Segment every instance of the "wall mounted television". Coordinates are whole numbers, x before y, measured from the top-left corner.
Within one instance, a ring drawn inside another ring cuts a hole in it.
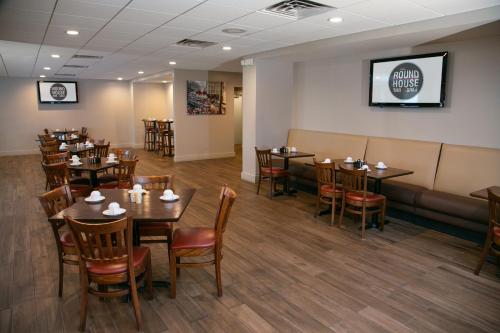
[[[448,52],[435,53],[371,60],[370,63],[370,78],[369,105],[382,107],[386,106],[395,107],[444,107],[445,99],[446,73]]]
[[[71,81],[37,81],[37,87],[38,93],[39,103],[48,104],[57,104],[74,103],[78,103],[78,97],[77,82]]]

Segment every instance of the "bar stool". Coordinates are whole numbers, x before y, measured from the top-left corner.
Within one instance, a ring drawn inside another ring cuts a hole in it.
[[[168,156],[173,156],[173,151],[175,147],[174,140],[174,130],[172,129],[173,121],[167,121],[167,133],[166,143],[168,152]]]
[[[163,151],[163,156],[165,156],[165,149],[167,148],[168,136],[167,121],[157,121],[156,139],[155,152],[160,153],[158,152]]]
[[[150,151],[154,150],[155,145],[156,125],[156,121],[152,120],[143,119],[145,129],[144,138],[144,149]]]

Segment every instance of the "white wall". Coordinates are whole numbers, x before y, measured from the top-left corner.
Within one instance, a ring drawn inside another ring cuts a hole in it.
[[[44,128],[52,129],[59,128],[75,128],[88,127],[90,135],[95,138],[104,138],[110,141],[113,146],[132,146],[133,142],[132,117],[132,104],[130,86],[128,82],[98,80],[78,80],[79,104],[51,105],[39,104],[37,95],[35,79],[15,78],[0,78],[0,155],[28,154],[38,152],[38,145],[35,140],[38,133],[43,133]]]
[[[182,70],[174,70],[173,104],[175,123],[175,161],[181,161],[216,158],[231,157],[235,155],[234,150],[234,137],[233,102],[234,86],[241,86],[241,74],[236,73]],[[226,115],[187,115],[187,80],[199,80],[224,81],[226,94]]]
[[[375,54],[359,54],[348,57],[328,60],[296,63],[294,73],[294,106],[292,116],[292,127],[306,129],[433,141],[457,144],[500,148],[500,37],[495,37],[421,46],[410,50],[389,50]],[[442,108],[403,109],[399,108],[373,108],[368,106],[369,70],[369,60],[375,58],[433,52],[450,51],[448,66],[446,107]]]
[[[171,102],[168,89],[167,84],[159,83],[133,83],[134,124],[133,125],[135,129],[135,147],[143,147],[144,141],[144,124],[142,120],[147,118],[164,119],[172,118],[172,111]]]

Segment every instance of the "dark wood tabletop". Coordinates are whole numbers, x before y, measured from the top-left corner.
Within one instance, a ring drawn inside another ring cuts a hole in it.
[[[49,218],[49,222],[61,222],[66,214],[80,221],[89,222],[105,222],[112,221],[125,216],[132,216],[135,222],[178,222],[191,200],[196,190],[191,188],[178,190],[176,193],[179,197],[178,201],[170,202],[160,201],[159,197],[163,194],[163,190],[151,190],[147,193],[143,195],[143,200],[141,204],[134,203],[130,202],[130,196],[127,189],[104,189],[100,191],[102,195],[106,197],[104,202],[97,204],[89,204],[79,197],[76,203],[53,216]],[[120,207],[127,209],[124,214],[112,217],[105,216],[102,212],[107,209],[110,202],[115,202],[119,203]]]
[[[500,196],[500,186],[493,186],[486,188],[472,192],[470,194],[471,197],[488,200],[488,195],[487,190],[488,188],[495,194]]]
[[[370,171],[367,172],[367,177],[372,179],[379,180],[387,179],[407,175],[415,173],[410,170],[400,169],[391,167],[387,167],[387,169],[379,169],[375,168],[375,165],[368,163]],[[336,166],[341,165],[346,168],[352,169],[354,164],[350,163],[346,163],[341,159],[334,159]]]
[[[69,144],[69,148],[67,148],[67,150],[74,154],[81,153],[79,152],[89,151],[93,149],[94,149],[94,146],[90,147],[83,145],[77,148],[78,147],[74,144],[70,145]]]
[[[81,158],[80,161],[82,164],[77,166],[75,165],[71,165],[72,161],[67,162],[68,167],[70,170],[81,171],[86,171],[95,172],[107,169],[118,165],[118,161],[114,163],[106,163],[107,158],[101,158],[101,162],[99,163],[90,163],[88,158]]]
[[[290,152],[286,153],[276,152],[277,153],[272,152],[270,153],[274,156],[282,158],[293,158],[308,157],[312,157],[316,155],[312,153],[300,152],[296,151],[298,152]]]

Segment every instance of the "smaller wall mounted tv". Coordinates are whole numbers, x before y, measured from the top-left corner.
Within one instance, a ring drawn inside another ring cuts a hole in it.
[[[445,99],[446,69],[448,52],[435,53],[400,57],[371,60],[370,65],[370,80],[369,105],[382,107],[386,106],[397,107],[444,107]]]
[[[71,81],[37,81],[38,94],[39,102],[46,104],[55,104],[74,103],[78,103],[78,99],[77,82]]]

